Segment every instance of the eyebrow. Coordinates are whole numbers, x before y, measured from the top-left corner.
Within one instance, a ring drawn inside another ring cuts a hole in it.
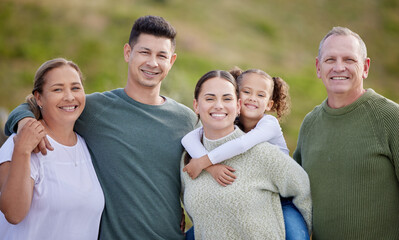
[[[210,93],[206,93],[203,95],[208,96],[216,96],[216,94]],[[233,96],[233,94],[228,93],[226,94],[221,95],[224,97],[225,96]]]
[[[49,87],[60,86],[64,86],[64,84],[62,83],[56,83],[52,85]],[[79,82],[72,82],[72,85],[81,85],[81,83]]]
[[[145,47],[140,47],[139,50],[144,50],[152,52],[153,51],[149,48]],[[162,51],[164,50],[160,51],[160,53],[164,54],[168,54],[168,52],[166,51]]]

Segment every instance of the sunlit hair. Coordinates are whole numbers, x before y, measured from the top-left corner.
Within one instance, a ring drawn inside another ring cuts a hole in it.
[[[336,26],[338,27],[333,27],[332,30],[329,31],[321,41],[319,45],[318,55],[318,59],[321,60],[321,54],[322,56],[321,50],[322,52],[322,47],[327,38],[334,35],[335,36],[351,36],[355,37],[358,41],[360,49],[359,50],[360,55],[364,61],[367,57],[367,49],[365,44],[361,37],[356,33],[345,27]]]
[[[46,81],[46,74],[53,69],[58,68],[64,66],[69,66],[75,69],[78,74],[80,79],[83,85],[83,76],[79,68],[74,62],[67,60],[63,58],[56,58],[51,60],[47,61],[40,66],[36,72],[34,79],[34,86],[31,94],[26,97],[26,102],[28,103],[31,110],[35,116],[36,119],[41,119],[42,117],[40,109],[38,105],[34,96],[35,92],[42,94],[43,90],[43,87]]]
[[[153,16],[147,15],[149,16],[144,16],[137,19],[132,27],[129,39],[129,44],[132,49],[141,33],[152,35],[158,37],[163,37],[171,40],[172,46],[172,53],[175,49],[176,43],[175,38],[177,33],[173,26],[163,18],[158,16]]]
[[[290,106],[289,87],[287,83],[283,79],[279,77],[272,77],[265,72],[259,69],[251,69],[244,71],[237,67],[234,67],[230,72],[236,79],[239,88],[240,90],[244,78],[246,74],[251,74],[249,73],[257,74],[264,77],[264,78],[273,82],[272,87],[274,88],[266,91],[272,91],[271,100],[273,100],[273,105],[269,111],[275,111],[278,119],[280,119],[284,116],[288,115],[290,111]]]

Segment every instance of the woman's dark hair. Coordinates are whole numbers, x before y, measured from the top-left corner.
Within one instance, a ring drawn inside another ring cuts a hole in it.
[[[214,71],[210,71],[203,75],[198,81],[195,87],[194,93],[194,97],[197,101],[200,92],[202,88],[203,83],[210,79],[218,77],[224,79],[228,81],[233,85],[236,90],[235,92],[238,99],[238,89],[236,80],[229,72],[222,70],[212,70]]]
[[[41,119],[42,117],[41,113],[40,108],[38,105],[34,96],[35,92],[42,94],[43,90],[43,87],[46,81],[46,74],[53,69],[64,66],[69,66],[75,69],[77,72],[82,83],[83,85],[83,76],[79,68],[74,62],[67,60],[63,58],[56,58],[51,60],[47,61],[40,66],[36,72],[34,79],[34,87],[31,94],[26,97],[26,101],[28,104],[36,119]]]

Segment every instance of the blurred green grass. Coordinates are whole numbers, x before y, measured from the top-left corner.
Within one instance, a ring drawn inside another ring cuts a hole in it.
[[[334,26],[346,26],[359,33],[365,41],[372,61],[369,78],[365,82],[365,87],[371,87],[394,101],[399,103],[399,48],[397,44],[399,33],[399,3],[395,0],[346,1],[310,0],[295,1],[285,0],[278,1],[256,0],[240,1],[236,0],[204,1],[180,0],[109,0],[87,1],[72,0],[68,1],[32,0],[1,0],[0,8],[0,106],[9,111],[21,103],[31,90],[35,71],[44,61],[56,57],[64,57],[75,61],[81,68],[86,78],[85,85],[86,92],[102,91],[125,86],[127,75],[127,66],[123,59],[123,44],[127,42],[132,24],[140,16],[149,14],[162,16],[173,24],[178,31],[177,44],[177,61],[162,86],[162,94],[169,96],[191,107],[194,86],[199,77],[206,72],[213,69],[229,69],[234,66],[239,66],[244,69],[251,68],[261,68],[273,76],[280,76],[289,83],[292,102],[291,113],[282,126],[291,154],[295,148],[299,128],[304,116],[327,96],[321,81],[316,77],[314,64],[320,39]]]

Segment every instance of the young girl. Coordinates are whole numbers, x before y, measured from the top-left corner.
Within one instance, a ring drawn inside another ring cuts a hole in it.
[[[200,142],[200,136],[202,136],[202,128],[196,129],[189,133],[182,139],[182,143],[186,150],[193,158],[191,162],[182,170],[187,172],[193,180],[200,174],[202,170],[210,166],[221,162],[244,152],[256,145],[262,142],[268,142],[278,146],[282,152],[289,154],[289,152],[278,121],[274,116],[263,113],[274,111],[279,119],[289,112],[288,93],[288,85],[279,77],[272,78],[263,71],[256,69],[251,69],[244,72],[239,68],[235,68],[229,72],[236,78],[239,89],[239,96],[241,100],[241,114],[239,118],[239,126],[248,134],[224,144],[208,153]],[[233,183],[235,176],[232,172],[235,170],[226,166],[225,169],[219,168],[218,172],[213,173],[214,179],[224,186]]]
[[[285,142],[281,128],[276,117],[264,113],[275,111],[278,119],[280,119],[289,112],[289,104],[288,85],[279,77],[271,77],[263,71],[256,69],[251,69],[244,72],[240,68],[235,68],[229,72],[236,78],[238,86],[241,103],[241,111],[238,124],[246,134],[222,145],[208,153],[200,141],[204,129],[199,128],[189,133],[182,139],[182,143],[186,150],[193,158],[183,169],[193,180],[197,177],[203,169],[206,169],[220,185],[225,186],[232,183],[236,177],[233,173],[235,170],[229,166],[222,165],[223,167],[208,168],[209,166],[217,164],[223,161],[245,152],[261,142],[268,142],[279,147],[282,152],[288,155],[289,151]],[[306,226],[302,216],[293,204],[289,199],[281,198],[285,223],[287,239],[307,239],[309,238]]]

